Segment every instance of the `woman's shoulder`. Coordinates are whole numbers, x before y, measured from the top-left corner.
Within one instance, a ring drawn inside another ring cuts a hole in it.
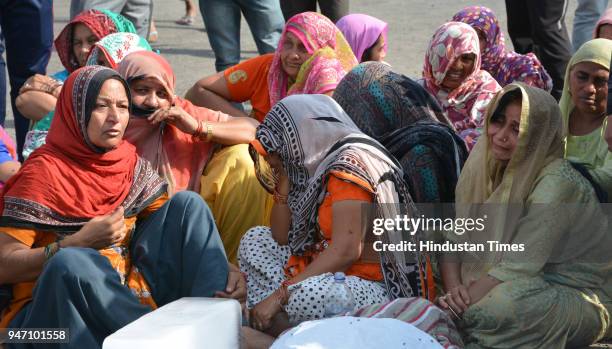
[[[594,190],[590,182],[573,167],[570,162],[564,159],[557,159],[549,164],[542,170],[538,180],[534,184],[533,189],[529,197],[529,201],[533,203],[563,202],[570,203],[582,203],[597,200]]]

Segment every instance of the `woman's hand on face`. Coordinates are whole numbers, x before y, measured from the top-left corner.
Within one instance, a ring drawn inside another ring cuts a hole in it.
[[[106,248],[119,243],[125,238],[127,231],[124,219],[124,209],[120,205],[115,211],[107,215],[95,217],[88,222],[76,233],[65,238],[61,244],[65,247],[73,246],[76,247],[89,247],[97,250]]]
[[[167,109],[160,109],[147,118],[151,124],[155,125],[164,121],[176,127],[183,132],[191,135],[195,133],[198,127],[198,121],[180,107],[176,106],[173,106]]]
[[[276,298],[276,292],[275,292],[259,303],[254,307],[250,310],[250,314],[249,319],[253,328],[260,331],[264,331],[268,329],[271,325],[273,318],[277,314],[282,310]]]
[[[228,279],[225,291],[217,291],[215,294],[216,297],[223,298],[230,298],[235,299],[242,303],[246,300],[247,287],[245,278],[241,271],[230,263],[230,270],[228,275]]]

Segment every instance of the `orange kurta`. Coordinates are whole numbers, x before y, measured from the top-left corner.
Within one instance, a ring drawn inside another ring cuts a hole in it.
[[[369,202],[373,202],[373,195],[371,189],[369,191],[363,188],[369,186],[365,183],[355,183],[360,180],[340,172],[332,172],[327,183],[327,192],[325,198],[318,209],[318,220],[321,233],[329,245],[333,244],[332,235],[333,220],[332,207],[335,202],[350,200],[355,200]],[[364,262],[359,260],[345,271],[345,275],[353,275],[367,280],[378,281],[384,280],[379,263]],[[291,256],[285,269],[288,277],[293,277],[301,273],[312,260],[316,258],[318,254],[308,256]]]
[[[123,284],[127,286],[138,294],[141,302],[149,305],[155,308],[156,306],[150,294],[149,287],[137,268],[132,266],[129,254],[123,257],[114,247],[98,251],[103,255],[108,258],[112,266],[119,274]],[[36,280],[18,283],[12,286],[13,297],[9,305],[0,318],[0,328],[6,328],[18,312],[28,303],[32,300],[32,295]],[[31,248],[41,248],[55,241],[58,236],[51,232],[33,230],[8,227],[0,227],[0,232],[10,236]],[[146,208],[137,216],[130,217],[125,219],[125,223],[127,230],[132,233],[126,235],[120,246],[127,249],[130,243],[137,219],[144,219],[161,207],[169,199],[166,193]]]
[[[266,54],[261,56],[255,57],[247,60],[225,70],[224,75],[232,101],[239,102],[250,101],[252,108],[253,117],[261,123],[271,108],[268,81],[268,73],[273,60],[274,54]]]

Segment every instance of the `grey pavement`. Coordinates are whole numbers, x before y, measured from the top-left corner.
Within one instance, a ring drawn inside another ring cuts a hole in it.
[[[447,0],[420,1],[414,0],[351,0],[350,13],[365,13],[379,18],[389,23],[388,53],[386,60],[399,72],[411,77],[420,77],[425,52],[429,39],[437,27],[450,19],[452,15],[464,7],[472,5],[481,5],[489,7],[496,13],[505,31],[508,46],[512,47],[507,32],[504,0],[483,0],[479,1]],[[214,73],[214,55],[209,44],[201,17],[197,16],[194,26],[188,27],[175,24],[174,21],[184,15],[184,2],[179,0],[156,0],[154,4],[154,17],[159,34],[159,40],[152,46],[171,62],[177,78],[176,94],[182,95],[200,78]],[[56,36],[68,22],[69,14],[69,0],[54,1],[54,32]],[[256,47],[244,19],[241,30],[242,58],[246,59],[257,55]],[[570,0],[566,18],[566,23],[570,34],[576,1]],[[63,69],[55,53],[53,53],[47,71],[52,73]],[[7,98],[7,130],[12,133],[12,116]]]

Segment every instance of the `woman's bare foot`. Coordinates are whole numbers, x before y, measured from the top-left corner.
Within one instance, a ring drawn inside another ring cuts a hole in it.
[[[240,349],[268,349],[274,342],[275,338],[265,333],[258,331],[244,325],[241,330],[241,334]]]

